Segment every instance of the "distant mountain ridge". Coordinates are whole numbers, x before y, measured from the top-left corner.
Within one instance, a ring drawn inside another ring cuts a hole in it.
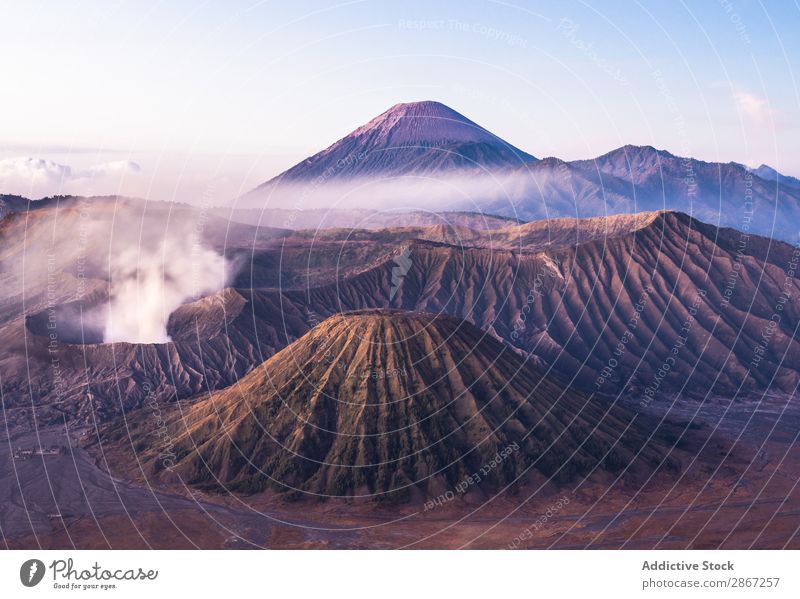
[[[753,170],[739,163],[718,163],[683,157],[649,146],[627,145],[588,160],[566,161],[553,157],[540,160],[506,142],[463,115],[438,102],[428,101],[396,105],[324,150],[303,161],[240,198],[239,208],[380,208],[379,204],[416,210],[440,211],[447,210],[477,211],[525,220],[559,217],[589,217],[665,209],[686,212],[702,220],[792,242],[800,239],[800,180],[781,174],[766,165]]]
[[[773,168],[763,163],[762,165],[754,169],[750,169],[752,173],[765,180],[772,182],[776,182],[782,185],[800,189],[800,179],[794,177],[781,174]]]

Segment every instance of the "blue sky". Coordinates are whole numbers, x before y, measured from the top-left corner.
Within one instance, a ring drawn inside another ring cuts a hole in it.
[[[796,75],[800,53],[800,5],[796,2],[709,1],[705,2],[377,2],[99,2],[7,2],[0,25],[0,70],[3,74],[3,109],[0,113],[0,181],[11,182],[22,158],[32,157],[71,167],[68,178],[60,174],[59,189],[96,192],[117,191],[159,199],[223,202],[325,146],[397,102],[430,99],[441,100],[536,157],[589,158],[626,143],[647,144],[708,160],[768,163],[789,174],[800,175],[800,87]],[[88,169],[112,163],[107,179],[79,177]],[[130,160],[141,168],[123,168]]]

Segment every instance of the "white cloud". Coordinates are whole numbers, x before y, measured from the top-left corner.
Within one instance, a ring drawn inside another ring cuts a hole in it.
[[[123,177],[140,172],[140,167],[135,162],[124,160],[95,165],[82,169],[77,169],[70,166],[44,159],[27,157],[0,158],[0,193],[13,194],[36,198],[58,194],[97,194],[113,192],[118,188]]]
[[[739,90],[733,92],[733,97],[740,115],[751,123],[760,126],[766,125],[771,123],[776,113],[771,109],[767,100],[749,92]]]

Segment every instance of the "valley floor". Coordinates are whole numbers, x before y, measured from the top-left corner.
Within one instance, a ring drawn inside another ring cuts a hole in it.
[[[700,404],[690,400],[663,400],[650,408],[651,414],[668,413],[672,420],[704,422],[703,437],[714,440],[701,449],[702,460],[684,464],[682,474],[668,479],[659,477],[638,490],[614,484],[549,488],[530,498],[531,489],[523,488],[517,494],[477,497],[478,492],[450,501],[383,506],[372,503],[289,501],[270,493],[247,498],[206,495],[184,488],[156,489],[115,477],[99,466],[105,456],[89,454],[77,444],[78,433],[53,428],[37,433],[10,434],[0,445],[0,525],[5,548],[508,548],[639,548],[800,548],[800,492],[798,488],[800,412],[788,397],[772,396],[761,401],[710,399]],[[66,447],[60,454],[20,458],[19,450],[39,446]]]

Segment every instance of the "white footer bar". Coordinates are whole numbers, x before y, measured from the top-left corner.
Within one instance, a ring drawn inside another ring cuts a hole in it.
[[[171,593],[193,593],[199,596],[235,597],[242,593],[259,593],[258,597],[338,597],[380,599],[447,596],[460,598],[573,596],[628,597],[762,597],[767,598],[800,597],[798,553],[790,551],[452,551],[7,551],[0,553],[0,588],[4,597],[94,596],[113,597],[164,597]]]

